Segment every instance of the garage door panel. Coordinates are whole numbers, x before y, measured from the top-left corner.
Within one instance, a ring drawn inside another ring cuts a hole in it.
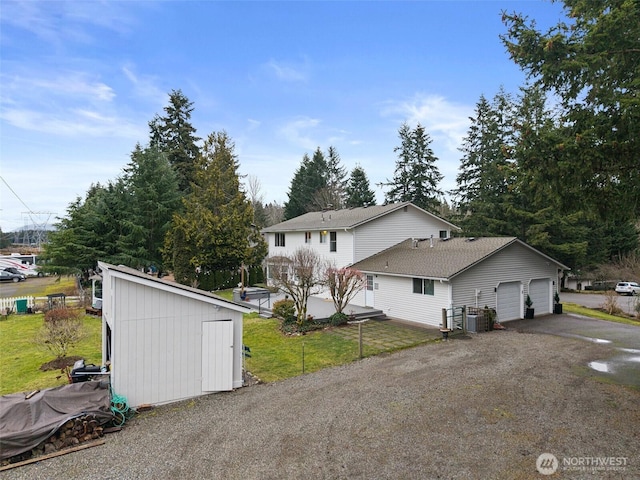
[[[536,315],[551,313],[551,279],[535,279],[530,282],[529,289],[529,295],[532,301],[532,307],[535,311]]]
[[[522,318],[521,282],[506,282],[499,285],[497,289],[497,320],[501,322],[505,321],[518,319]]]

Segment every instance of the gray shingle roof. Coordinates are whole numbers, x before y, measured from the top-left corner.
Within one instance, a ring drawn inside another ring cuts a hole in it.
[[[328,210],[320,212],[310,212],[294,218],[263,229],[262,233],[294,231],[304,231],[336,228],[337,229],[352,228],[399,209],[407,206],[422,210],[408,202],[337,210]],[[426,212],[424,213],[440,220],[454,229],[458,229],[458,227],[430,213]]]
[[[451,238],[445,241],[438,239],[408,239],[390,248],[356,263],[353,267],[366,272],[376,272],[389,274],[440,279],[448,279],[515,242],[521,242],[515,237],[479,237],[474,239],[464,238]]]

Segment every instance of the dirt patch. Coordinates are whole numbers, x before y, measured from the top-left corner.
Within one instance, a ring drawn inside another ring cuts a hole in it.
[[[62,370],[73,365],[76,361],[82,359],[82,357],[76,356],[69,356],[59,359],[55,359],[40,366],[40,370],[43,371]]]

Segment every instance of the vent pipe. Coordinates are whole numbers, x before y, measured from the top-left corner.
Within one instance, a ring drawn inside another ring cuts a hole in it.
[[[430,248],[433,248],[434,245],[433,240],[433,233],[430,237]]]

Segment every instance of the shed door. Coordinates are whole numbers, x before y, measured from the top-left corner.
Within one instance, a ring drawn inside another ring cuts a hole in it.
[[[522,309],[521,282],[507,282],[499,284],[497,291],[497,298],[496,302],[497,306],[497,320],[500,322],[522,318]]]
[[[532,301],[532,307],[535,311],[535,315],[543,314],[551,313],[551,304],[552,300],[551,293],[551,279],[537,279],[531,281],[529,287],[529,295]]]
[[[228,391],[232,390],[233,376],[233,323],[230,319],[221,321],[210,321],[202,323],[202,391]]]

